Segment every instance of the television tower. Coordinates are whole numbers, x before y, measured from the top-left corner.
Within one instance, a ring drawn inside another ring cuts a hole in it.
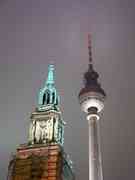
[[[98,73],[94,70],[93,65],[92,57],[91,44],[91,37],[89,33],[88,37],[88,41],[89,61],[89,66],[88,70],[84,75],[85,84],[84,82],[84,88],[82,88],[79,94],[79,101],[81,106],[82,112],[83,110],[86,114],[86,119],[88,120],[89,134],[89,180],[103,180],[102,167],[101,155],[100,144],[99,128],[100,112],[103,110],[104,106],[104,102],[106,95],[104,91],[101,87],[98,81],[98,77],[99,77]]]

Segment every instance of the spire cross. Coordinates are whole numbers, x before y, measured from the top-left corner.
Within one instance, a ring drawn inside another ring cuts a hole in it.
[[[92,64],[92,52],[91,39],[91,34],[88,34],[88,47],[89,59],[89,63]]]

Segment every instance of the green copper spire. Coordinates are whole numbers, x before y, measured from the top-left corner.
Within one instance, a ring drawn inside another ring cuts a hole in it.
[[[46,80],[43,86],[39,91],[38,96],[38,107],[37,105],[36,111],[33,112],[31,116],[31,120],[29,132],[29,143],[30,145],[37,144],[46,144],[46,145],[54,143],[59,144],[63,146],[64,140],[64,129],[65,123],[62,118],[61,112],[59,106],[59,97],[56,90],[55,86],[54,77],[54,69],[55,71],[54,65],[50,64],[48,67],[48,75]]]
[[[48,67],[48,76],[46,81],[44,87],[39,90],[38,99],[38,108],[39,110],[43,110],[49,107],[57,108],[57,107],[59,103],[59,95],[58,97],[57,92],[55,86],[54,75],[54,71],[55,69],[53,64],[50,64]]]
[[[55,69],[53,64],[50,64],[48,67],[48,75],[46,83],[46,85],[50,85],[53,86],[54,84],[54,69]]]

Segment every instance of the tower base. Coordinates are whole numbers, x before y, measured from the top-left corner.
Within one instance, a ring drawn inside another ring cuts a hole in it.
[[[9,175],[8,179],[11,180],[63,180],[65,179],[63,169],[64,171],[64,164],[69,167],[67,169],[70,171],[68,172],[69,178],[66,178],[70,180],[75,179],[71,176],[72,174],[72,170],[71,170],[69,165],[65,163],[66,161],[63,150],[61,146],[57,144],[53,144],[46,146],[44,146],[39,144],[39,145],[30,146],[26,145],[23,145],[18,148],[16,154],[10,162],[9,169]]]

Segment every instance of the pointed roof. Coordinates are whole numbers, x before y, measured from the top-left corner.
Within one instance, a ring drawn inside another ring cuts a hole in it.
[[[49,105],[51,105],[51,107],[53,106],[57,106],[59,103],[59,97],[57,93],[57,91],[55,87],[55,78],[54,71],[55,69],[54,64],[49,64],[48,67],[48,75],[44,85],[43,88],[42,87],[39,91],[38,98],[38,105],[39,109],[43,109]]]

